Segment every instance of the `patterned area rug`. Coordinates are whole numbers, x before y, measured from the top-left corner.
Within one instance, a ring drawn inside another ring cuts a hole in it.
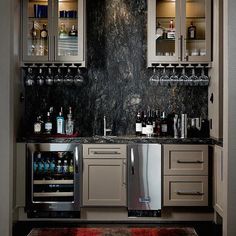
[[[30,236],[197,236],[197,234],[193,228],[165,228],[159,227],[161,228],[35,228],[27,235]]]

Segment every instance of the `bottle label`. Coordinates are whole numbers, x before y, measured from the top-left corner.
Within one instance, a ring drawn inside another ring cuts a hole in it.
[[[52,123],[51,122],[47,122],[46,124],[45,122],[45,130],[47,131],[51,131],[52,129]]]
[[[34,132],[36,133],[40,133],[41,131],[41,123],[35,123],[34,126]]]
[[[162,124],[161,127],[161,132],[163,133],[167,133],[167,124]]]
[[[142,127],[142,134],[145,135],[146,135],[146,126],[144,127]]]
[[[62,119],[57,119],[57,133],[60,134],[64,134],[64,120]]]
[[[142,132],[142,123],[136,123],[136,132]]]
[[[153,125],[147,125],[146,128],[146,134],[153,134]]]
[[[48,37],[47,36],[47,31],[43,30],[41,33],[41,37],[44,38]]]

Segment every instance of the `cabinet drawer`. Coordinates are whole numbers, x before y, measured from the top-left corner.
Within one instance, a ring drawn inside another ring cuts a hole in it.
[[[164,176],[164,206],[208,206],[208,176]]]
[[[83,146],[83,158],[115,158],[126,158],[126,145],[120,144],[86,144],[84,145]]]
[[[208,146],[206,145],[164,145],[164,175],[208,175]]]

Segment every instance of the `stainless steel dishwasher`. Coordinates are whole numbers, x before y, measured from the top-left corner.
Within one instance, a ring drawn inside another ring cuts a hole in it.
[[[161,156],[162,152],[160,144],[132,144],[128,146],[128,208],[129,216],[161,216],[162,194],[161,190],[162,188],[162,172],[161,174],[162,167]]]

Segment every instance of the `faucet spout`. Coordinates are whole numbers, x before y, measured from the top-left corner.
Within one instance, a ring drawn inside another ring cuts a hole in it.
[[[107,129],[106,126],[106,117],[105,115],[103,119],[104,123],[103,121],[104,125],[104,138],[107,134],[105,133],[110,132],[111,132],[111,129]]]

